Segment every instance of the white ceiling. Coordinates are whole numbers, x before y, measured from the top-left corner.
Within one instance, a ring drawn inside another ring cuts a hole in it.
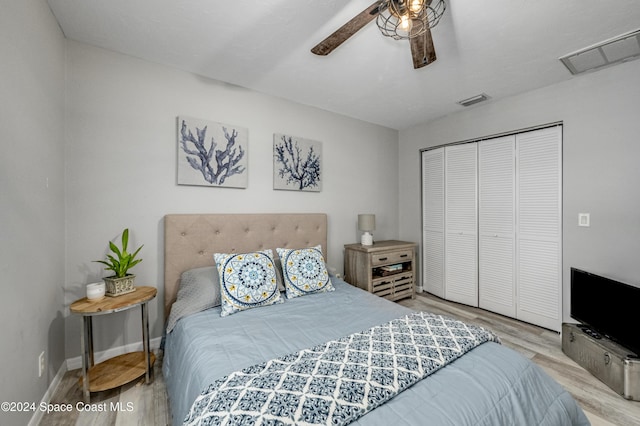
[[[572,76],[559,60],[561,56],[640,27],[640,2],[636,0],[447,0],[446,14],[432,32],[438,59],[432,64],[417,70],[413,69],[408,41],[396,41],[382,36],[373,21],[327,57],[313,55],[309,50],[332,32],[371,4],[370,0],[47,0],[67,38],[101,47],[305,104],[397,129],[404,129],[462,109],[456,102],[484,92],[494,100],[580,76]]]

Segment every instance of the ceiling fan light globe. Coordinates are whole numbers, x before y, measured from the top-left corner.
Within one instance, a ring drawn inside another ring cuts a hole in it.
[[[400,26],[402,30],[407,32],[411,30],[412,22],[408,15],[402,15],[400,19]]]

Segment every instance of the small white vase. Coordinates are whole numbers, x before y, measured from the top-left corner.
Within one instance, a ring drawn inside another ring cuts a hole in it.
[[[86,286],[86,293],[87,299],[92,300],[97,300],[103,298],[105,295],[105,282],[97,282],[95,283],[91,283]]]

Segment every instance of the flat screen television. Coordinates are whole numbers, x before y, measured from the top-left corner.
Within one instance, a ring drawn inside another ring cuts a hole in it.
[[[616,342],[632,352],[636,355],[640,355],[640,334],[638,327],[640,323],[640,288],[636,287],[611,279],[571,267],[571,299],[570,316],[594,331]]]

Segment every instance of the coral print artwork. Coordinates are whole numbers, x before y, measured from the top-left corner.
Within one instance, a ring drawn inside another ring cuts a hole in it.
[[[274,189],[319,192],[322,188],[321,172],[322,152],[322,146],[321,142],[282,134],[274,134]]]
[[[247,163],[248,130],[234,125],[224,124],[187,117],[178,117],[178,167],[177,174],[178,184],[185,185],[197,185],[223,187],[247,188]]]

